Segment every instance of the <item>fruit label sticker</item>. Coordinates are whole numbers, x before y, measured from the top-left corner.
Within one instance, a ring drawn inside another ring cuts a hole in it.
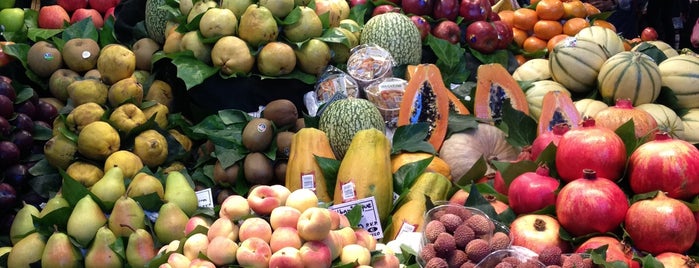
[[[211,188],[208,188],[195,192],[196,195],[198,200],[198,207],[209,208],[214,208],[214,204],[213,199]]]
[[[383,232],[379,216],[375,198],[372,196],[366,198],[360,199],[345,203],[334,205],[327,208],[337,212],[344,215],[352,209],[356,205],[362,205],[361,218],[357,226],[368,231],[374,238],[378,239],[382,239],[384,235]]]
[[[355,185],[354,183],[350,181],[341,185],[342,197],[342,201],[343,203],[353,201],[356,199],[356,194]]]
[[[267,125],[263,123],[259,123],[261,124],[258,124],[256,129],[257,129],[258,132],[263,133],[267,130]]]
[[[315,192],[316,188],[315,177],[315,175],[313,171],[301,175],[301,185],[303,189],[309,189]]]
[[[416,228],[417,230],[418,225],[414,225],[407,222],[408,221],[403,221],[401,225],[398,233],[396,237],[400,236],[400,234],[405,233],[415,232]]]

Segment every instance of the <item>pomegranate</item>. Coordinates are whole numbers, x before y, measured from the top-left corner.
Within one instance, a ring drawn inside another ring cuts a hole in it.
[[[493,207],[496,213],[499,214],[510,208],[507,204],[497,199],[496,195],[488,194],[481,194]],[[449,202],[455,204],[464,205],[470,193],[462,189],[459,189],[450,197]]]
[[[598,176],[594,170],[589,169],[585,169],[582,178],[570,182],[562,187],[559,193],[555,204],[557,217],[562,227],[575,236],[580,236],[595,233],[603,233],[613,231],[623,222],[629,207],[628,201],[626,196],[622,189],[615,183],[610,180]]]
[[[636,261],[633,260],[633,252],[630,246],[627,244],[614,237],[608,236],[593,236],[581,244],[576,248],[575,253],[584,253],[589,250],[596,249],[604,245],[608,245],[606,252],[606,261],[608,262],[621,261],[627,264],[628,267],[633,268],[639,268],[640,264]]]
[[[633,203],[627,211],[624,223],[624,227],[637,249],[648,252],[655,255],[665,252],[686,252],[692,245],[697,235],[697,226],[693,213],[688,206],[676,199],[669,197],[662,192],[658,192],[654,198],[643,200]]]
[[[493,186],[496,191],[501,194],[507,195],[509,190],[509,186],[504,180],[500,171],[496,171],[493,175]]]
[[[526,172],[516,177],[510,184],[508,192],[509,205],[515,213],[520,214],[530,213],[555,204],[556,200],[556,192],[560,184],[558,180],[549,176],[549,170],[547,166],[542,165],[534,172]]]
[[[583,177],[583,169],[590,169],[594,170],[600,178],[605,178],[615,181],[619,180],[622,176],[626,163],[626,149],[623,141],[615,132],[609,129],[595,125],[595,120],[591,118],[587,118],[583,120],[582,127],[569,130],[562,137],[559,142],[555,158],[556,166],[556,170],[563,181],[568,182]]]
[[[675,267],[680,268],[690,268],[699,267],[699,265],[690,257],[686,255],[674,252],[665,252],[659,254],[655,256],[658,261],[662,263],[664,267],[673,268]]]
[[[670,197],[680,199],[689,199],[699,194],[699,150],[693,145],[683,140],[677,139],[673,139],[667,132],[660,132],[655,135],[655,139],[641,145],[633,152],[629,158],[628,174],[630,187],[634,193],[644,193],[658,190],[663,191]]]
[[[595,115],[596,125],[608,128],[613,131],[630,120],[633,120],[634,126],[634,130],[636,138],[644,137],[655,131],[658,127],[657,122],[652,115],[644,110],[634,108],[630,99],[618,99],[614,106],[610,106],[600,111]]]
[[[528,214],[524,214],[516,218],[510,225],[510,236],[512,240],[512,245],[525,247],[537,253],[541,253],[546,247],[559,247],[562,252],[568,252],[570,249],[570,244],[559,237],[559,232],[561,227],[559,222],[553,217],[548,215]]]
[[[564,123],[560,123],[553,126],[552,130],[547,132],[541,133],[536,137],[532,143],[530,152],[531,154],[531,160],[535,161],[544,150],[552,143],[557,146],[562,136],[570,129],[570,125]]]

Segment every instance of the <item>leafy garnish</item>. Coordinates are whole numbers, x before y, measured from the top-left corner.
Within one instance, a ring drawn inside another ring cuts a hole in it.
[[[430,143],[426,141],[429,125],[423,121],[418,123],[405,125],[396,128],[392,141],[393,146],[392,147],[391,155],[394,155],[404,151],[407,152],[423,152],[433,154],[435,153],[435,148]]]
[[[502,122],[497,126],[507,134],[506,140],[513,146],[521,147],[532,144],[537,135],[537,123],[533,118],[518,110],[513,108],[509,99],[505,99],[502,104]]]

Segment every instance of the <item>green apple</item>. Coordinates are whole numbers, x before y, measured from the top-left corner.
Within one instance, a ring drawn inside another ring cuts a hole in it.
[[[15,3],[15,0],[2,0],[4,1],[0,1],[0,10],[8,8],[10,8],[14,7]]]
[[[21,8],[7,8],[0,10],[0,27],[3,28],[5,32],[16,32],[21,30],[24,25],[24,10]]]

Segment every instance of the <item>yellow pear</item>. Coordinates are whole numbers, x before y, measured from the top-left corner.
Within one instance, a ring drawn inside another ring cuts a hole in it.
[[[116,242],[116,235],[106,226],[101,226],[97,232],[94,241],[88,250],[85,259],[85,268],[93,267],[112,268],[110,267],[119,268],[123,267],[121,259],[117,253],[113,251],[110,245]]]
[[[159,210],[158,217],[154,223],[154,231],[159,241],[163,244],[169,243],[175,240],[179,240],[185,237],[184,230],[189,218],[176,203],[167,202],[161,206]]]
[[[135,175],[132,180],[127,189],[127,196],[132,197],[142,196],[147,195],[152,193],[156,193],[161,199],[164,198],[164,187],[160,180],[153,176],[146,173],[140,172]]]
[[[82,263],[82,256],[71,242],[69,236],[65,233],[56,231],[48,238],[41,257],[41,265],[43,268],[74,267],[80,267]]]
[[[127,196],[121,196],[115,203],[108,220],[108,226],[116,236],[120,236],[125,237],[130,236],[134,229],[140,229],[145,228],[145,213],[139,204],[133,199]]]
[[[98,229],[107,223],[107,218],[97,203],[92,198],[90,195],[86,195],[77,202],[67,222],[67,233],[78,242],[81,246],[87,246],[94,237]]]
[[[17,268],[30,267],[30,264],[40,261],[46,244],[45,238],[37,232],[35,232],[18,241],[11,250],[7,259],[7,267]]]
[[[30,233],[35,231],[36,229],[33,222],[33,216],[38,218],[40,211],[36,207],[30,204],[25,203],[21,209],[15,214],[15,218],[12,222],[10,229],[10,239],[13,245],[17,243],[26,236]]]
[[[166,179],[164,197],[167,201],[177,204],[188,216],[192,216],[198,207],[198,199],[193,188],[190,185],[186,177],[180,171],[173,171],[167,174]]]
[[[104,176],[90,188],[90,191],[101,200],[107,209],[111,210],[118,199],[125,194],[126,190],[124,178],[124,174],[121,168],[117,166],[115,166],[106,171]]]
[[[57,193],[56,195],[48,200],[45,205],[40,212],[39,217],[42,218],[46,215],[56,210],[64,207],[69,208],[70,206],[67,200],[63,197],[61,193]]]

